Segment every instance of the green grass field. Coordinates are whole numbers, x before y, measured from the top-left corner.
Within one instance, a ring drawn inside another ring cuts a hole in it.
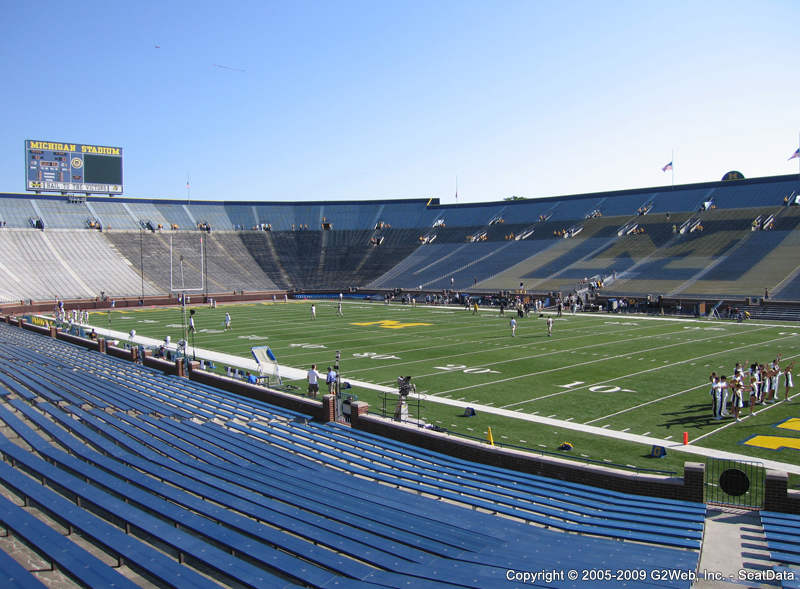
[[[315,362],[322,373],[333,362],[336,349],[341,351],[341,377],[394,387],[398,375],[412,375],[419,393],[514,412],[510,417],[478,409],[477,417],[463,418],[463,407],[442,404],[429,399],[420,404],[419,412],[424,420],[458,434],[484,439],[489,426],[496,442],[555,453],[563,440],[575,444],[572,456],[681,473],[684,461],[702,461],[701,457],[670,450],[666,458],[649,459],[650,446],[514,418],[529,414],[678,442],[687,431],[692,444],[798,465],[800,460],[800,396],[788,403],[777,403],[738,423],[712,420],[708,378],[711,371],[731,375],[736,361],[766,363],[782,352],[783,366],[800,357],[800,326],[789,324],[655,319],[630,315],[591,314],[555,318],[552,338],[547,336],[544,318],[520,318],[517,336],[512,339],[508,315],[500,318],[496,311],[483,310],[477,315],[458,309],[345,301],[343,318],[337,316],[335,301],[317,301],[317,319],[311,321],[309,301],[221,306],[215,310],[196,306],[196,346],[249,358],[251,345],[269,345],[282,365],[305,369]],[[175,308],[115,311],[111,317],[112,328],[176,341],[182,337],[181,311]],[[357,386],[352,390],[378,414],[384,406],[384,393]],[[107,327],[107,313],[92,314],[94,324]],[[224,312],[231,312],[233,330],[223,332]],[[743,442],[761,435],[759,443],[776,449],[753,446]],[[410,402],[410,413],[416,415],[417,402]],[[390,413],[395,406],[392,398],[385,406]],[[302,392],[306,383],[296,382]]]

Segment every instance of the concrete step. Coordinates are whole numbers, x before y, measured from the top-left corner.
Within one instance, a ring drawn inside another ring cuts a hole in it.
[[[741,575],[755,575],[771,569],[779,564],[771,560],[759,514],[757,510],[747,510],[724,507],[713,507],[708,510],[698,570],[698,579],[691,587],[699,589],[746,587],[761,588],[780,587],[780,582],[772,581],[749,580]]]

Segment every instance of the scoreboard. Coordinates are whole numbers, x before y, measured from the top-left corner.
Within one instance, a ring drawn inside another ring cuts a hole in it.
[[[70,192],[123,194],[122,148],[84,144],[31,140],[25,140],[26,190],[40,192]]]

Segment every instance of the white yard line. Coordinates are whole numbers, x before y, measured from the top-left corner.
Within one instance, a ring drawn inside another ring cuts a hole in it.
[[[712,431],[697,437],[690,441],[690,443],[694,443],[702,439],[712,435],[737,423],[741,423],[734,420],[716,428]],[[765,404],[759,409],[753,412],[752,415],[756,415],[775,407],[779,406],[785,401],[780,401],[769,404]],[[739,411],[743,423],[752,414],[748,413],[745,415],[741,412],[744,408]],[[800,393],[797,393],[788,397],[790,401],[799,395]]]
[[[626,409],[621,410],[614,413],[585,422],[586,424],[590,424],[602,420],[646,406],[655,403],[701,388],[710,387],[710,383],[703,383],[703,384],[668,395],[657,398]],[[798,357],[800,357],[800,353],[795,355],[789,356],[783,358],[784,361]],[[703,438],[711,433],[702,435]],[[595,383],[599,385],[603,383]],[[589,385],[593,387],[597,385]],[[578,390],[577,388],[570,390]]]
[[[620,358],[627,357],[627,352],[606,358],[600,358],[567,366],[562,366],[546,370],[534,372],[458,388],[439,392],[439,394],[450,393],[478,387],[486,387],[491,385],[559,371]],[[579,388],[585,388],[645,373],[686,363],[697,358],[697,357],[671,364],[661,365],[654,368],[607,380]],[[646,352],[655,351],[672,347],[685,345],[689,343],[700,343],[726,336],[718,336],[674,344],[670,344],[644,350]],[[756,343],[716,352],[702,356],[700,358],[717,355],[739,349],[760,345],[764,345],[769,342]],[[507,406],[519,405],[551,396],[555,396],[569,391],[560,391],[552,394],[512,404]],[[795,336],[787,336],[769,341],[771,342],[777,341]]]
[[[668,395],[657,398],[613,413],[585,422],[583,423],[588,424],[607,419],[611,417],[637,409],[655,403],[695,390],[699,388],[709,387],[708,382],[703,384]]]

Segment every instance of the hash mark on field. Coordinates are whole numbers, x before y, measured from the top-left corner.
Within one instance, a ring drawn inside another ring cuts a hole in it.
[[[664,439],[666,440],[670,440],[672,437],[672,435],[668,436],[667,435]]]
[[[530,415],[538,415],[539,413],[539,411],[535,411],[530,413],[532,414]]]
[[[634,469],[638,467],[635,467],[637,466],[630,464],[625,465],[631,468],[635,468]]]
[[[547,446],[543,444],[538,444],[539,447],[543,447],[546,448]]]
[[[546,417],[550,418],[557,416],[555,415],[557,414],[553,414]]]
[[[494,402],[490,402],[486,403],[483,403],[487,406],[493,406],[494,404]]]
[[[461,401],[465,399],[465,397],[461,397],[457,399],[454,399],[457,401]]]
[[[582,454],[581,452],[581,456],[585,458],[588,458],[589,456],[585,454]]]
[[[570,417],[565,420],[565,421],[569,421],[573,420],[573,417]]]
[[[474,431],[473,428],[468,427],[465,429],[468,429],[470,431]]]
[[[604,429],[610,427],[610,424],[606,424],[601,427]]]
[[[604,458],[603,461],[609,463],[613,462],[610,459]]]
[[[501,435],[501,438],[506,439],[508,439],[508,437],[504,435]]]
[[[649,435],[651,432],[649,431],[647,432],[646,432],[643,434],[641,435],[645,436]]]
[[[525,440],[520,439],[519,442],[523,443],[527,443],[527,441]]]
[[[626,432],[630,430],[629,426],[628,428],[626,428],[620,431],[625,432]]]

